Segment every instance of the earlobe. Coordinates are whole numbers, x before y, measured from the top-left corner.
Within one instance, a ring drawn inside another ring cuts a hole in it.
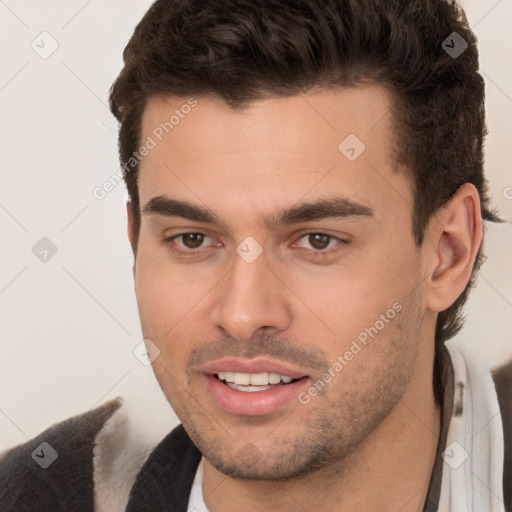
[[[434,247],[431,260],[432,273],[429,282],[427,307],[433,311],[440,312],[450,307],[464,290],[471,276],[475,259],[481,244],[483,235],[479,195],[475,187],[471,184],[466,184],[461,187],[433,221],[428,233],[430,240],[429,246]]]

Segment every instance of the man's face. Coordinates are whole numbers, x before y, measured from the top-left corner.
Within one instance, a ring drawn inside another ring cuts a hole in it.
[[[161,350],[152,365],[159,384],[193,441],[209,462],[228,475],[247,478],[274,479],[298,476],[340,459],[381,425],[420,376],[429,375],[425,356],[428,334],[423,323],[425,264],[412,236],[412,196],[410,182],[403,172],[393,171],[390,100],[384,89],[373,85],[255,102],[246,110],[235,112],[220,100],[197,97],[194,108],[186,108],[187,98],[150,99],[142,119],[142,144],[151,137],[156,144],[141,162],[138,182],[142,217],[136,257],[135,286],[144,336]],[[195,212],[167,200],[181,201],[211,213],[211,219],[197,217]],[[302,206],[324,201],[335,207],[327,214],[321,206],[306,209]],[[167,135],[161,126],[177,112]]]

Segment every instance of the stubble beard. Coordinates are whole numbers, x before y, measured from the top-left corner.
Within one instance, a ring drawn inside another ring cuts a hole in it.
[[[222,473],[234,479],[266,481],[287,481],[306,477],[316,472],[328,470],[330,474],[342,472],[347,459],[381,423],[387,417],[403,396],[414,370],[415,351],[384,365],[380,365],[377,372],[372,370],[372,386],[362,389],[355,386],[346,390],[333,402],[331,392],[316,397],[307,405],[297,404],[297,409],[279,424],[270,436],[272,442],[265,442],[265,449],[260,448],[249,439],[240,447],[233,449],[233,440],[237,440],[236,435],[232,437],[222,428],[211,429],[204,419],[212,420],[197,410],[201,417],[199,421],[194,420],[190,409],[183,415],[176,411],[191,439],[209,463]],[[292,437],[286,430],[287,425],[302,425],[299,432]],[[399,342],[391,342],[390,351],[392,346],[403,345]],[[308,417],[307,409],[310,405],[314,408]],[[365,376],[358,376],[358,382],[364,382]],[[342,379],[343,372],[337,378]]]

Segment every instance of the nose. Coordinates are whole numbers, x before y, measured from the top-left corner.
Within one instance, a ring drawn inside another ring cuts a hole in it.
[[[282,332],[288,328],[292,320],[290,292],[284,283],[277,277],[278,273],[269,266],[264,252],[251,264],[235,254],[233,268],[218,285],[211,313],[211,320],[216,327],[224,330],[237,339],[244,340],[250,339],[259,329],[265,328],[269,332]]]

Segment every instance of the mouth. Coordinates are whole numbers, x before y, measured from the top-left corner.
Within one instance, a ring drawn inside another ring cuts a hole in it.
[[[232,389],[243,392],[260,392],[275,388],[275,387],[289,384],[298,380],[286,375],[266,372],[254,374],[235,372],[220,372],[214,375],[227,386]]]
[[[205,380],[207,394],[212,398],[215,405],[224,411],[234,414],[253,416],[269,414],[278,410],[299,405],[298,396],[302,388],[307,385],[310,379],[308,375],[301,371],[275,361],[261,360],[250,360],[226,359],[209,365],[202,369]]]

